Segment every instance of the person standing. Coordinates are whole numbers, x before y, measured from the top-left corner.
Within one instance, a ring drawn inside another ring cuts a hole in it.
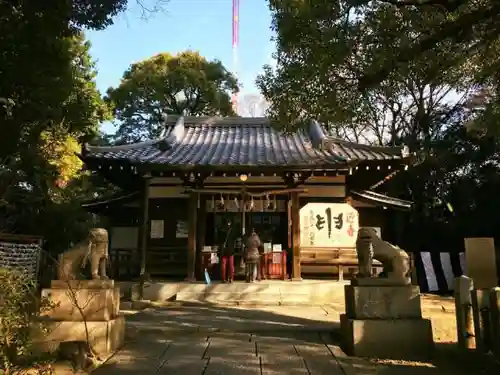
[[[260,238],[256,233],[253,228],[251,233],[246,242],[246,250],[245,254],[246,268],[246,282],[254,282],[257,276],[258,270],[258,266],[260,258],[259,248],[262,244]]]
[[[234,257],[236,236],[236,232],[233,227],[231,220],[228,219],[226,222],[226,231],[225,231],[220,245],[221,259],[221,279],[223,283],[227,282],[232,283],[234,279],[235,270],[234,269]]]

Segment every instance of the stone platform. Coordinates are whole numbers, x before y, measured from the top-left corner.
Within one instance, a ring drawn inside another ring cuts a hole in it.
[[[397,359],[428,358],[431,354],[433,347],[433,338],[431,321],[422,318],[420,288],[412,285],[402,286],[388,285],[372,286],[345,285],[345,307],[346,313],[340,316],[344,349],[349,355]]]
[[[344,287],[347,283],[328,280],[308,280],[296,281],[264,280],[256,283],[235,282],[230,284],[215,282],[209,285],[203,283],[156,281],[145,284],[144,295],[145,300],[164,302],[163,301],[197,302],[232,305],[310,305],[319,306],[327,304],[344,304]],[[122,291],[126,288],[131,289],[133,298],[139,294],[139,285],[135,283],[120,283]]]
[[[55,280],[51,282],[51,288],[43,289],[41,295],[55,305],[55,308],[42,314],[45,316],[49,316],[53,319],[61,321],[108,321],[116,318],[119,314],[120,294],[119,288],[115,286],[112,280],[107,281],[79,280],[65,281]]]
[[[46,330],[43,334],[43,338],[37,341],[37,350],[43,352],[52,352],[58,349],[61,342],[87,342],[87,339],[93,350],[98,356],[105,357],[119,349],[123,345],[125,337],[125,316],[119,316],[114,319],[106,321],[57,321],[53,319],[45,319],[44,326]]]
[[[120,290],[112,280],[74,280],[68,281],[54,280],[51,284],[51,288],[43,289],[41,295],[53,304],[53,308],[42,313],[43,324],[45,329],[43,332],[36,332],[35,342],[38,350],[44,352],[57,350],[61,342],[89,342],[95,354],[104,357],[118,349],[124,343],[125,325],[125,318],[119,315],[120,301]]]

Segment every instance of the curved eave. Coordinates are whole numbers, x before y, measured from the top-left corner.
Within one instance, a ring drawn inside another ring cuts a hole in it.
[[[354,150],[366,151],[371,152],[375,152],[386,155],[391,156],[395,159],[405,159],[404,152],[404,147],[394,146],[396,147],[384,146],[377,146],[362,144],[357,143],[348,141],[335,137],[327,136],[325,139],[326,144],[330,144],[334,146],[344,146]]]
[[[142,166],[176,170],[211,169],[221,170],[275,168],[290,169],[327,170],[363,165],[380,167],[387,164],[397,166],[411,164],[411,158],[406,147],[382,147],[359,144],[328,136],[316,121],[311,121],[308,131],[303,130],[282,139],[266,118],[209,118],[185,117],[179,116],[174,123],[168,123],[162,136],[156,139],[128,145],[114,146],[97,146],[83,145],[82,158],[95,163]],[[251,137],[244,141],[235,142],[243,137]],[[241,149],[235,150],[235,143]],[[219,140],[224,140],[221,147]],[[255,143],[256,138],[262,141]]]
[[[364,190],[360,191],[351,191],[351,194],[355,196],[356,198],[366,202],[374,205],[379,206],[405,211],[410,211],[413,205],[413,202],[392,197],[382,194],[378,193],[368,190]]]
[[[109,159],[90,156],[82,159],[88,166],[92,170],[97,172],[109,170],[109,169],[126,171],[129,170],[133,173],[137,173],[141,174],[153,171],[170,172],[194,172],[198,171],[209,172],[245,172],[254,173],[281,171],[315,171],[319,172],[349,170],[350,164],[346,162],[341,162],[333,164],[321,164],[317,163],[309,164],[299,164],[295,165],[291,164],[267,165],[249,164],[227,165],[208,165],[192,164],[188,163],[184,164],[171,164],[157,163],[149,161],[132,160],[125,158],[120,158]]]
[[[142,148],[155,145],[164,140],[162,139],[153,139],[155,140],[150,140],[136,143],[132,144],[112,146],[92,146],[87,143],[84,144],[82,148],[82,156],[85,157],[94,154],[113,152],[128,151]]]

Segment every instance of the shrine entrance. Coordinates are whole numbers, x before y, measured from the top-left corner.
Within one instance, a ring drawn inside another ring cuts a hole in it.
[[[256,201],[259,203],[248,204],[243,210],[238,201],[227,198],[207,200],[206,225],[206,231],[205,236],[202,240],[204,244],[199,257],[198,274],[207,269],[212,280],[220,280],[220,248],[227,232],[227,221],[231,222],[233,230],[238,234],[234,245],[235,251],[234,258],[235,280],[244,280],[244,257],[245,235],[249,235],[254,229],[262,241],[261,256],[262,256],[260,278],[265,279],[286,279],[292,270],[287,269],[287,257],[289,232],[288,217],[286,210],[286,200],[282,199],[280,203],[275,202],[271,205]]]

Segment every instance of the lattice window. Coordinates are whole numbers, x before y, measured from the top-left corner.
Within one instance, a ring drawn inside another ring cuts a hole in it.
[[[11,236],[3,237],[5,236],[0,235],[0,268],[9,268],[18,270],[26,273],[26,276],[34,280],[37,280],[41,253],[41,240],[37,239],[30,239],[21,237]]]

